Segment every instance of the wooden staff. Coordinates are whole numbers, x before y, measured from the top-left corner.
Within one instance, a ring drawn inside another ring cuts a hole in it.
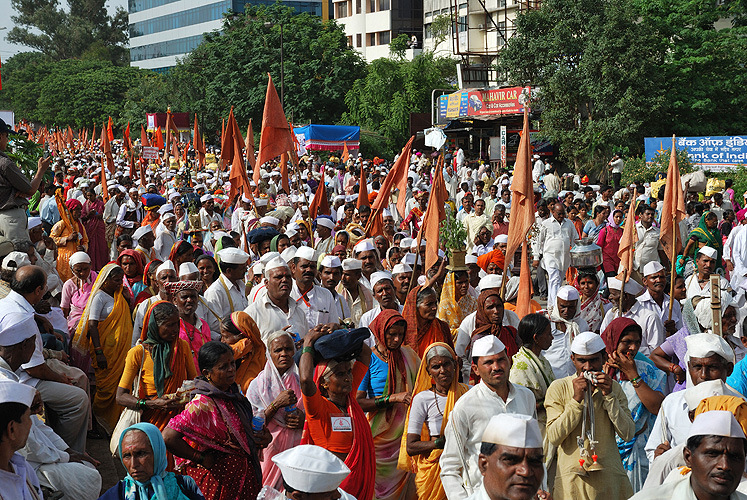
[[[670,258],[671,262],[671,271],[670,278],[671,276],[670,289],[670,299],[668,311],[668,320],[672,320],[673,309],[674,299],[674,291],[676,275],[676,262],[677,252],[675,248],[676,237],[676,233],[673,231],[679,230],[676,224],[676,216],[673,212],[672,219],[673,236],[672,241],[672,254]]]
[[[305,193],[305,189],[301,189],[301,186],[299,170],[299,165],[298,160],[296,156],[295,151],[288,151],[287,153],[292,164],[294,169],[299,191],[302,196],[304,204],[308,205],[308,201]],[[309,233],[311,248],[313,249],[315,245],[314,244],[313,227],[310,215],[306,219],[309,224]]]
[[[625,284],[628,278],[628,270],[626,269],[624,270],[623,279],[621,285],[620,295],[618,305],[619,316],[617,317],[622,317],[623,312],[622,309],[624,290]]]
[[[710,277],[711,305],[712,315],[712,333],[722,336],[721,307],[721,299],[720,276],[717,274],[712,274]]]

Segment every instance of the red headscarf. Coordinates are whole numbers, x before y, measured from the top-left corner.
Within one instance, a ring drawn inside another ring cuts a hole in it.
[[[428,321],[419,318],[416,305],[418,292],[424,287],[419,285],[412,288],[406,299],[402,314],[408,325],[406,339],[406,344],[414,350],[421,358],[428,345],[434,342],[444,342],[453,348],[453,341],[448,324],[438,318]],[[432,333],[432,338],[427,342],[422,342],[428,333]]]
[[[490,288],[482,291],[478,297],[477,309],[475,323],[475,328],[472,334],[472,338],[490,335],[494,335],[505,345],[507,354],[509,358],[518,352],[519,347],[516,338],[517,334],[515,329],[511,326],[495,325],[488,320],[488,316],[485,310],[485,303],[488,298],[492,297],[496,297],[500,298],[500,290],[496,288]]]
[[[67,200],[65,203],[66,207],[71,211],[75,210],[76,209],[82,209],[83,207],[81,202],[76,199],[72,198],[74,199]]]
[[[141,281],[145,268],[142,253],[132,249],[128,249],[121,252],[119,256],[117,257],[116,262],[121,268],[122,264],[122,260],[124,256],[128,256],[133,258],[137,266],[137,271],[135,277],[131,278],[125,274],[125,276],[131,288],[137,282]]]
[[[605,344],[605,349],[609,357],[615,351],[623,334],[627,329],[632,328],[636,330],[642,339],[642,328],[633,320],[629,318],[618,317],[610,322],[606,329],[602,332],[601,337]],[[613,378],[618,371],[617,369],[608,365],[606,373]],[[622,372],[620,372],[620,380],[628,380],[628,377]]]
[[[385,309],[380,312],[369,326],[369,328],[377,339],[377,345],[385,350],[383,354],[388,355],[388,378],[391,382],[386,386],[392,388],[396,386],[394,382],[396,377],[401,378],[404,384],[406,384],[406,372],[405,361],[401,349],[393,350],[389,350],[386,345],[386,333],[389,328],[397,323],[404,322],[407,328],[407,323],[403,316],[399,314],[396,310]]]

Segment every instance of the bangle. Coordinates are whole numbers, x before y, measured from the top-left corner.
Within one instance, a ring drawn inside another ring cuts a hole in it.
[[[630,381],[632,385],[636,388],[640,386],[641,381],[641,377],[639,376]]]
[[[275,404],[273,401],[266,409],[267,412],[268,410],[272,412],[276,411]]]
[[[146,407],[146,400],[144,399],[139,399],[136,403],[136,409],[139,410],[144,410]]]
[[[302,349],[302,354],[309,353],[314,354],[314,347],[312,346],[304,346]]]
[[[98,347],[94,349],[94,351],[96,355],[101,354],[103,354],[103,348],[99,347]]]
[[[374,399],[375,404],[376,408],[384,408],[388,407],[390,402],[389,400],[389,396],[388,395],[386,396],[382,396],[375,398]]]
[[[673,363],[671,363],[669,369],[670,367],[670,372],[673,373],[675,372],[676,367],[678,367],[678,365],[676,365]]]

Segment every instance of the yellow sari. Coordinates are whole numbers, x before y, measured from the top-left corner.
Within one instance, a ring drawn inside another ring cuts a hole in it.
[[[115,293],[113,310],[106,318],[98,323],[98,328],[100,343],[107,361],[106,369],[98,368],[93,344],[88,334],[88,322],[92,300],[97,293],[107,293],[101,290],[102,285],[112,271],[120,266],[110,263],[101,270],[95,282],[72,341],[72,348],[81,353],[90,354],[95,371],[97,391],[92,405],[94,414],[109,432],[115,427],[122,409],[116,402],[116,391],[124,369],[126,357],[131,345],[133,324],[128,302],[123,296],[121,288]]]
[[[420,454],[410,457],[406,451],[407,431],[409,425],[410,411],[408,406],[407,416],[405,424],[405,431],[402,437],[398,463],[398,469],[411,471],[415,473],[415,481],[418,498],[422,500],[446,500],[446,495],[440,477],[440,470],[439,460],[443,449],[433,449],[429,455]],[[440,436],[443,436],[450,412],[452,411],[456,402],[469,388],[458,381],[458,359],[452,348],[447,344],[440,342],[435,342],[427,347],[424,353],[412,394],[413,399],[418,393],[431,389],[433,382],[427,370],[426,360],[428,351],[432,348],[438,346],[446,348],[450,353],[454,361],[454,378],[448,393],[447,400],[443,413],[443,419]],[[427,425],[424,424],[421,433],[421,440],[429,441],[431,437]]]
[[[463,320],[470,314],[477,310],[477,300],[468,293],[456,301],[455,281],[454,272],[448,272],[443,285],[437,312],[437,318],[447,323],[454,343],[458,335],[458,329]]]

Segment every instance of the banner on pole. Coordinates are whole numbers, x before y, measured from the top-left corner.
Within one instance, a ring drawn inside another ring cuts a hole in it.
[[[154,147],[147,146],[142,148],[142,158],[150,160],[154,160],[158,159],[159,155],[158,148]]]

